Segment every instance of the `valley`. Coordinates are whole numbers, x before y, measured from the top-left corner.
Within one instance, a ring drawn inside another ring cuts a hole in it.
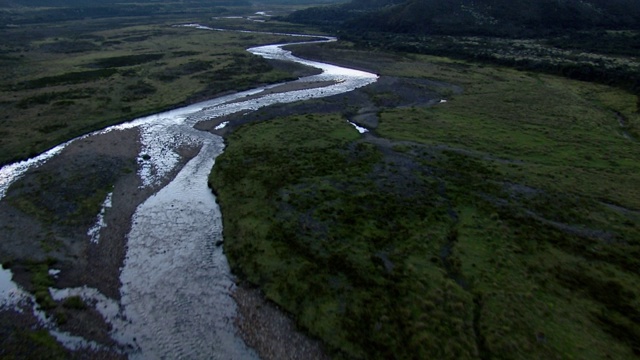
[[[3,279],[0,305],[14,293],[33,297],[22,313],[3,307],[0,312],[1,358],[128,358],[161,353],[200,358],[210,357],[212,344],[236,344],[240,357],[368,359],[405,358],[471,359],[636,358],[640,350],[640,252],[640,125],[635,7],[617,23],[623,0],[604,5],[594,0],[595,13],[570,0],[563,5],[581,8],[582,23],[562,23],[563,14],[542,21],[512,4],[507,13],[457,0],[426,20],[414,8],[440,5],[435,1],[355,1],[314,10],[322,2],[237,2],[139,3],[105,9],[88,1],[82,13],[63,8],[32,9],[2,4],[0,62],[4,71],[0,77],[0,171],[84,134],[44,163],[35,165],[0,194],[0,263],[20,289],[6,290]],[[260,45],[313,40],[336,33],[340,41],[287,46],[298,57],[377,74],[376,81],[343,93],[332,92],[349,81],[319,77],[307,83],[294,80],[321,72],[308,66],[263,58],[245,50]],[[145,313],[159,307],[176,324],[163,326],[158,340],[108,314],[114,303],[122,304],[116,312],[137,319],[125,303]],[[221,336],[183,347],[178,340],[205,327],[208,318]],[[52,327],[92,342],[72,348],[48,331]],[[198,307],[200,323],[179,311],[190,304]],[[193,274],[195,280],[180,285],[181,275],[166,275],[175,270]],[[409,24],[427,20],[443,26],[418,29]],[[509,13],[528,17],[526,22],[508,23]],[[167,285],[145,290],[143,278]],[[489,16],[504,27],[492,27],[479,21]],[[30,312],[30,305],[45,312],[45,321]],[[210,140],[215,138],[216,150],[202,156]],[[87,232],[102,222],[97,240]],[[173,133],[179,124],[189,136]],[[118,131],[93,133],[115,125]],[[145,260],[133,263],[127,252]]]

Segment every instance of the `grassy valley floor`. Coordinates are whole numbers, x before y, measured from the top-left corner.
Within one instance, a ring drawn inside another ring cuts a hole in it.
[[[635,136],[640,125],[635,96],[611,87],[437,57],[357,51],[346,44],[298,49],[307,56],[314,55],[381,73],[380,82],[355,92],[326,99],[273,107],[226,120],[247,123],[226,134],[228,147],[216,163],[209,179],[224,213],[225,248],[233,269],[250,282],[260,286],[267,297],[294,315],[299,325],[324,341],[337,358],[424,358],[445,359],[529,358],[631,359],[640,353],[639,271],[640,243],[640,144]],[[361,136],[347,119],[372,130]]]

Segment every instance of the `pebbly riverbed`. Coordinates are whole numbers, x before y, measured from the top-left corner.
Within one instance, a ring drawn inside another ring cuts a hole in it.
[[[119,277],[121,285],[118,296],[108,296],[93,287],[83,286],[50,289],[53,298],[60,301],[71,296],[79,296],[94,307],[110,326],[109,336],[118,344],[119,350],[131,358],[257,358],[258,354],[238,336],[234,323],[238,309],[231,295],[236,288],[220,243],[222,239],[221,214],[214,197],[207,187],[207,177],[216,157],[224,150],[224,142],[220,136],[194,129],[196,124],[240,112],[250,112],[273,104],[294,102],[344,93],[375,82],[378,78],[374,74],[296,58],[279,44],[250,48],[249,52],[271,59],[291,61],[321,69],[321,74],[305,77],[293,82],[263,87],[214,99],[177,109],[141,118],[72,140],[34,158],[0,168],[0,202],[10,186],[26,174],[34,171],[53,159],[74,143],[116,132],[136,130],[139,135],[138,164],[136,172],[140,193],[153,188],[153,193],[134,210],[124,242],[126,249]],[[119,198],[110,193],[105,198],[103,209],[87,232],[87,242],[98,246],[104,239],[99,236],[109,228],[109,213],[119,212]],[[48,321],[44,326],[60,341],[71,347],[67,336]],[[188,162],[182,161],[181,149],[200,149]],[[1,296],[27,296],[25,292],[18,290],[2,291]],[[181,25],[209,31],[220,31],[197,24]],[[5,307],[19,302],[0,300]],[[226,124],[222,121],[217,127],[221,131]],[[320,41],[336,41],[332,37]]]

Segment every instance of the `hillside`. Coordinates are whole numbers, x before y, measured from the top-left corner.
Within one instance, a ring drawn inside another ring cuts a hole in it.
[[[347,4],[310,8],[292,13],[285,20],[297,23],[317,25],[334,32],[343,40],[351,41],[361,47],[451,57],[507,66],[518,69],[564,76],[569,78],[618,86],[636,93],[640,92],[640,78],[637,59],[640,53],[640,3],[630,0],[590,0],[586,1],[570,0],[509,1],[505,0],[405,0],[380,0],[373,2],[355,0]]]
[[[70,7],[79,8],[97,6],[106,6],[121,5],[132,6],[150,4],[158,5],[162,4],[167,5],[173,5],[180,4],[186,6],[197,4],[202,4],[218,6],[245,6],[253,4],[253,1],[243,0],[186,0],[178,1],[139,0],[134,2],[119,0],[109,0],[105,1],[97,0],[0,0],[0,8],[7,7],[7,8],[16,7]],[[259,4],[315,4],[334,3],[340,0],[261,0]]]
[[[131,6],[149,4],[153,4],[170,3],[166,1],[140,0],[134,2],[130,2],[118,0],[109,0],[105,1],[95,0],[4,0],[0,2],[0,7],[69,7],[78,8],[96,6],[128,5]],[[194,4],[209,4],[229,6],[245,5],[250,3],[248,1],[240,0],[189,0],[180,2],[185,5]]]
[[[637,29],[640,18],[640,4],[631,0],[615,0],[611,1],[597,0],[582,1],[576,0],[542,0],[534,2],[527,1],[487,0],[456,0],[452,1],[432,0],[410,0],[406,1],[382,0],[371,2],[358,0],[347,4],[329,7],[302,10],[291,15],[287,19],[294,22],[337,25],[343,28],[373,31],[385,31],[401,33],[527,36],[554,33],[567,30],[581,30],[597,28],[616,29]]]
[[[341,0],[264,0],[257,2],[246,0],[186,0],[182,1],[160,0],[143,0],[132,2],[120,0],[110,0],[106,1],[92,0],[0,0],[0,27],[27,24],[92,19],[102,19],[116,17],[139,17],[185,15],[190,14],[208,14],[222,16],[237,15],[238,10],[254,11],[263,10],[267,7],[275,6],[287,12],[307,6],[326,4],[339,2]]]
[[[56,22],[75,20],[154,16],[179,15],[199,13],[222,14],[228,13],[230,8],[247,7],[251,6],[250,1],[238,0],[214,0],[210,1],[200,0],[185,1],[180,3],[165,1],[156,1],[144,0],[133,3],[116,0],[109,1],[55,0],[50,1],[40,0],[29,1],[25,0],[0,0],[0,27],[26,24]]]

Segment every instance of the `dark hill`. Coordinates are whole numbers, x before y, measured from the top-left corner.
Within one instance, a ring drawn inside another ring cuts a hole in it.
[[[401,1],[387,0],[369,1],[355,0],[348,4],[303,10],[290,15],[288,21],[336,25],[347,29],[404,33],[437,34],[457,34],[526,36],[530,35],[556,33],[568,30],[578,30],[599,28],[614,29],[637,29],[640,22],[640,2],[633,0],[542,0],[535,1],[515,0],[414,0]]]

